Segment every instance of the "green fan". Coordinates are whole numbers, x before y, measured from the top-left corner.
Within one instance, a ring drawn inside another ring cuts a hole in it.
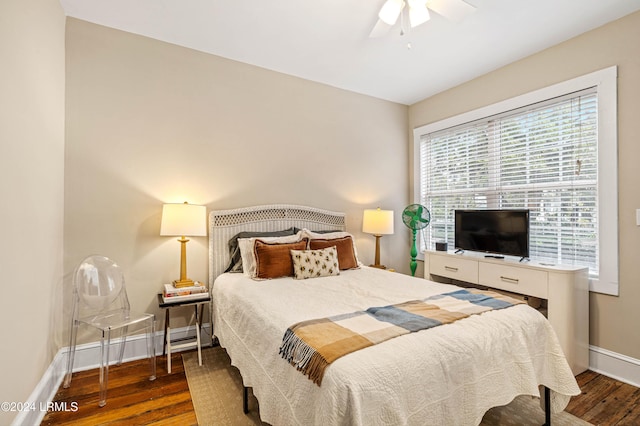
[[[415,276],[415,272],[417,267],[417,263],[416,259],[417,255],[416,238],[417,231],[425,228],[429,225],[431,217],[428,209],[420,204],[412,204],[403,209],[402,218],[403,222],[412,232],[412,242],[410,267],[412,276]]]

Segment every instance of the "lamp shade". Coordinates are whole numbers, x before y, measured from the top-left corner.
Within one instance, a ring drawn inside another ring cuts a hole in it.
[[[182,204],[164,204],[162,214],[160,235],[165,236],[206,236],[206,206],[187,204],[186,202]]]
[[[394,233],[394,212],[391,210],[383,210],[379,209],[370,209],[364,210],[362,232],[377,235],[386,235]]]

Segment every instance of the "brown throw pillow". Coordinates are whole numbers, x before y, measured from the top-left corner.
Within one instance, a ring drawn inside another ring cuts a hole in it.
[[[256,261],[256,278],[265,279],[293,276],[293,265],[291,257],[290,250],[303,250],[307,248],[308,240],[307,238],[295,243],[268,243],[261,240],[255,240],[254,250]]]
[[[336,246],[338,254],[339,269],[344,270],[358,268],[356,256],[353,244],[353,239],[349,236],[345,236],[345,237],[333,239],[312,239],[309,243],[309,249],[315,250],[316,249],[321,249],[333,246]]]

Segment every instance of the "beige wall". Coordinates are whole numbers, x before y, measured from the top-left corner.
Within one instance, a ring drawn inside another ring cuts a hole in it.
[[[0,360],[0,401],[17,402],[26,401],[50,363],[57,348],[52,339],[54,335],[53,319],[60,308],[58,296],[62,281],[64,137],[64,44],[65,16],[57,0],[3,0],[0,5],[0,197],[2,204],[0,219],[4,243],[0,246],[0,270],[2,278],[2,308],[0,312],[0,339],[3,348]],[[1,411],[0,424],[9,424],[16,413]]]
[[[382,238],[382,262],[408,271],[409,236],[400,221],[399,212],[407,204],[408,107],[368,97],[78,20],[67,19],[67,127],[65,181],[65,274],[84,256],[95,252],[115,258],[124,268],[133,307],[159,314],[155,297],[162,284],[178,277],[179,244],[172,238],[158,236],[162,203],[187,201],[218,209],[270,203],[293,203],[347,212],[348,230],[355,234],[362,261],[373,262],[374,237],[360,233],[363,209],[379,207],[396,210],[396,235]],[[207,238],[198,236],[188,243],[189,277],[207,280]]]
[[[640,12],[626,17],[476,79],[413,105],[409,109],[410,129],[414,128],[582,75],[614,65],[618,66],[618,91],[619,247],[620,262],[619,268],[620,297],[592,294],[590,300],[590,344],[635,358],[640,360],[640,341],[638,300],[640,300],[640,265],[638,261],[640,250],[640,228],[635,223],[635,209],[640,207],[640,192],[638,188],[637,161],[640,157],[640,77]]]

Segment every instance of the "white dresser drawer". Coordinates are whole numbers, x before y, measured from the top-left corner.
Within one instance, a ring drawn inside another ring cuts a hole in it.
[[[429,266],[431,274],[450,278],[471,283],[478,283],[478,262],[476,261],[453,256],[447,256],[431,255],[429,258]]]
[[[479,284],[516,293],[548,299],[548,273],[544,271],[498,264],[492,263],[479,263]]]
[[[555,330],[573,373],[577,375],[589,368],[589,292],[588,273],[586,268],[563,265],[543,265],[535,262],[521,263],[510,260],[497,260],[493,258],[486,258],[480,253],[470,253],[456,254],[452,252],[424,251],[424,278],[442,282],[452,279],[515,294],[536,297],[547,300],[548,320]]]

